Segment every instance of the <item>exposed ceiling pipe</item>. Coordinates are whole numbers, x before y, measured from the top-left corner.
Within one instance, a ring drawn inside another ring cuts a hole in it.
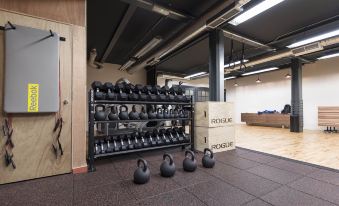
[[[182,13],[178,11],[174,11],[174,10],[158,4],[152,1],[142,0],[120,0],[122,1],[129,4],[132,4],[136,6],[150,11],[155,12],[161,15],[166,16],[173,19],[178,20],[182,20],[193,19],[193,17],[186,14]]]
[[[224,36],[230,39],[232,39],[245,44],[250,45],[257,48],[263,49],[268,51],[272,51],[275,50],[275,49],[271,47],[257,41],[244,37],[230,31],[224,29],[222,30],[224,35]]]
[[[336,37],[320,41],[296,48],[287,50],[285,51],[275,53],[277,54],[267,56],[256,60],[250,61],[247,63],[245,63],[246,68],[248,68],[261,64],[280,59],[285,58],[297,57],[301,56],[315,52],[320,51],[324,49],[324,47],[333,45],[339,43],[339,37]],[[231,69],[225,69],[225,73],[229,73],[232,71],[239,70],[241,66],[237,66]]]
[[[99,69],[103,68],[103,64],[96,61],[97,53],[96,49],[94,47],[90,52],[88,62],[87,61],[88,66],[92,67],[93,68]]]
[[[196,37],[209,28],[214,28],[226,22],[237,14],[241,11],[241,7],[248,3],[251,0],[238,0],[236,1],[230,0],[228,1],[224,1],[216,6],[207,13],[201,17],[189,27],[182,32],[168,44],[164,45],[155,52],[149,57],[140,62],[135,64],[127,70],[129,73],[133,73],[149,65],[153,65],[159,62],[161,58],[162,58],[181,46],[187,43],[191,40]]]

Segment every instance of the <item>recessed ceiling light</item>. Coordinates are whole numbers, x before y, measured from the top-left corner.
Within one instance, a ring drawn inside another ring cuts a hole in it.
[[[244,12],[229,22],[231,24],[235,26],[236,26],[246,21],[263,12],[280,3],[285,0],[266,0],[258,4],[252,8]]]
[[[190,75],[184,77],[184,79],[191,79],[189,78],[200,76],[206,74],[206,72],[201,72],[197,73]]]
[[[261,83],[262,82],[259,77],[259,74],[258,77],[256,81],[256,83]]]
[[[249,75],[261,73],[275,70],[280,69],[277,67],[271,67],[273,68],[269,68],[261,70],[250,72],[242,74],[242,76],[248,76]]]
[[[318,60],[331,58],[336,57],[338,57],[339,55],[339,53],[333,53],[335,54],[326,55],[318,58]]]
[[[224,69],[225,68],[232,66],[237,65],[241,63],[241,61],[235,61],[237,62],[232,62],[228,64],[224,65]],[[247,62],[250,60],[244,59],[243,62]]]
[[[289,48],[293,48],[297,47],[311,43],[325,39],[330,38],[336,36],[338,36],[339,34],[339,29],[336,30],[319,35],[309,38],[302,40],[287,46]]]
[[[291,77],[291,76],[288,72],[285,76],[286,79],[290,79]]]
[[[235,76],[232,76],[224,78],[224,80],[227,80],[237,78]]]

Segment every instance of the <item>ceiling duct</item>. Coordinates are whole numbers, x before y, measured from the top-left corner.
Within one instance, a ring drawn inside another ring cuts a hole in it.
[[[217,20],[216,19],[220,18],[225,22],[235,15],[236,10],[239,14],[239,9],[251,0],[238,0],[236,1],[230,0],[228,1],[224,1],[216,6],[207,13],[201,17],[189,27],[182,32],[168,44],[161,47],[158,51],[151,55],[143,61],[137,63],[127,70],[130,73],[134,73],[134,72],[146,67],[152,63],[154,64],[160,61],[160,59],[187,43],[188,43],[196,37],[201,34],[209,28],[213,28],[207,26],[205,23],[215,25],[219,23],[211,23]],[[233,10],[230,12],[228,11]]]
[[[256,60],[250,61],[247,63],[245,63],[246,68],[248,68],[261,64],[280,59],[293,57],[300,56],[316,52],[324,49],[324,47],[333,45],[339,43],[339,37],[336,37],[310,44],[300,47],[294,49],[290,49],[286,51],[280,52],[275,53],[277,54],[272,55]],[[240,68],[239,66],[234,67],[234,68],[225,70],[225,73],[229,73],[232,71],[239,70]]]

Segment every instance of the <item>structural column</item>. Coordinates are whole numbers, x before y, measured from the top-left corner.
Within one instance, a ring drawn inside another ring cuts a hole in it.
[[[210,101],[224,101],[224,36],[222,31],[218,29],[214,30],[209,33],[209,85],[210,93],[209,95]]]
[[[148,66],[150,67],[146,67],[146,81],[147,85],[157,85],[157,74],[156,67],[154,66]]]
[[[302,89],[302,64],[300,59],[294,58],[291,63],[291,71],[292,75],[291,82],[291,108],[290,127],[290,131],[293,132],[302,132],[303,130],[303,110]]]

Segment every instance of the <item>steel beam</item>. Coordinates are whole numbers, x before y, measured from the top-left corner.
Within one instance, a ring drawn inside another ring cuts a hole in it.
[[[106,49],[104,54],[100,61],[103,63],[104,63],[110,54],[112,50],[116,44],[119,38],[126,27],[129,21],[133,15],[137,7],[136,6],[131,4],[132,5],[129,5],[128,9],[124,15],[124,16],[114,34],[107,48]]]
[[[209,82],[210,96],[209,94],[210,101],[224,101],[224,36],[222,30],[217,29],[212,31],[209,34]]]

